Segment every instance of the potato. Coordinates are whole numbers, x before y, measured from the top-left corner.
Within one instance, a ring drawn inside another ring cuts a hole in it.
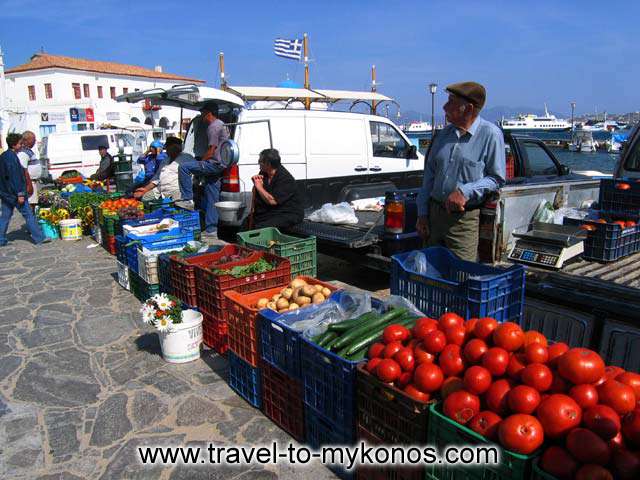
[[[322,285],[318,284],[316,285],[314,285],[314,287],[316,291],[316,292],[321,293],[322,293],[323,287]]]
[[[314,304],[318,304],[324,302],[325,300],[325,296],[321,293],[316,293],[312,296],[312,300]]]
[[[275,302],[269,302],[266,307],[272,310],[276,311],[278,310],[277,306]]]
[[[317,293],[315,287],[308,285],[306,285],[302,287],[302,291],[303,295],[308,297],[312,298],[315,293]]]
[[[291,300],[296,303],[298,303],[298,299],[301,294],[302,286],[300,286],[295,288],[294,287],[292,295],[290,299]]]
[[[286,287],[288,288],[284,288],[281,293],[282,297],[287,299],[288,300],[290,299],[293,293],[293,290],[294,289]]]
[[[326,287],[323,287],[321,292],[325,298],[328,298],[331,294],[332,293],[330,289]]]
[[[288,308],[290,310],[294,310],[300,308],[298,304],[295,303],[291,303]]]
[[[276,302],[283,296],[280,294],[275,294],[273,295],[271,300],[275,302]]]
[[[285,309],[277,310],[278,313],[284,313],[290,310],[287,309],[289,308],[283,308]]]
[[[289,286],[293,289],[295,290],[297,287],[301,287],[305,285],[306,285],[306,281],[300,278],[295,278],[297,279],[292,280]]]
[[[279,298],[276,302],[276,305],[278,309],[285,309],[289,307],[289,302],[287,299],[283,298]]]
[[[257,308],[262,309],[266,307],[269,302],[269,299],[267,298],[260,298],[257,303]]]
[[[311,298],[304,296],[299,296],[296,303],[301,306],[305,306],[311,303]]]

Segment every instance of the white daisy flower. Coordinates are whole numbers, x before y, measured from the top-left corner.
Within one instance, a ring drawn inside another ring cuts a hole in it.
[[[147,310],[142,313],[142,321],[146,324],[150,324],[154,321],[155,315],[153,311],[152,311]]]
[[[170,331],[173,325],[171,318],[165,315],[156,320],[156,328],[161,332],[165,332]]]
[[[171,301],[166,294],[160,294],[155,296],[155,300],[157,305],[160,310],[168,310],[171,306]]]

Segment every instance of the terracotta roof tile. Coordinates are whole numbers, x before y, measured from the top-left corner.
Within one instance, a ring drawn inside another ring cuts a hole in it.
[[[172,80],[188,81],[198,83],[204,83],[203,80],[162,72],[158,72],[154,70],[138,66],[109,62],[89,60],[56,55],[52,55],[47,53],[35,53],[29,62],[6,70],[6,74],[53,68],[60,68],[93,72],[117,75],[123,75]]]

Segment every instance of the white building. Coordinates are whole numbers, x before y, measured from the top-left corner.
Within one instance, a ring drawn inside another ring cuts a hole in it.
[[[153,69],[111,62],[95,61],[41,53],[35,53],[27,63],[10,68],[3,72],[2,52],[0,50],[0,133],[3,139],[8,132],[30,130],[35,132],[39,140],[50,133],[98,129],[107,125],[122,127],[136,123],[162,127],[177,133],[180,128],[180,108],[115,102],[114,98],[125,93],[153,88],[168,89],[175,85],[190,83],[198,85],[205,84],[202,80],[163,72],[159,65]]]

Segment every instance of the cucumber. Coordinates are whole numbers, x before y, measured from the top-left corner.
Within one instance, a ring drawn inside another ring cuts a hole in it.
[[[322,340],[317,344],[322,347],[326,344],[333,340],[338,338],[338,334],[335,332],[330,332],[328,331]]]
[[[313,342],[319,345],[320,345],[323,340],[329,335],[329,333],[326,329],[325,332],[322,333],[313,337],[311,340]]]
[[[360,336],[376,328],[404,315],[407,313],[407,309],[403,308],[395,308],[383,315],[365,323],[357,326],[345,332],[333,346],[336,348],[342,348],[351,343]]]
[[[352,344],[348,346],[346,353],[348,355],[353,354],[362,349],[365,349],[377,339],[381,336],[385,328],[390,325],[393,324],[401,325],[409,328],[415,324],[416,318],[414,315],[403,319],[395,320],[387,324],[383,325],[372,331],[354,340]]]
[[[377,312],[371,311],[352,319],[347,320],[329,325],[328,329],[333,331],[340,332],[344,332],[363,323],[372,319],[377,316],[378,316]]]
[[[322,345],[322,347],[328,350],[331,350],[334,346],[334,345],[340,338],[340,336],[336,336],[336,337]]]
[[[362,348],[362,349],[353,354],[348,356],[347,359],[351,361],[356,361],[363,360],[365,357],[367,353],[368,348]]]

